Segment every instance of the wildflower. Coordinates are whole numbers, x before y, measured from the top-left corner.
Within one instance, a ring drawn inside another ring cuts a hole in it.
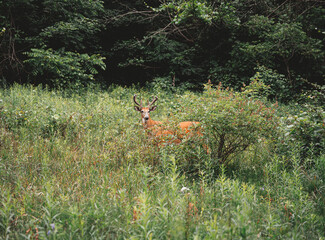
[[[51,224],[50,225],[53,231],[55,230],[55,224],[53,223]]]
[[[139,212],[136,207],[135,205],[133,208],[133,222],[136,222],[138,219],[138,217],[139,213],[138,215]]]
[[[264,191],[264,187],[261,187],[260,190]]]
[[[185,187],[184,187],[180,190],[183,194],[183,192],[191,190],[189,188]]]
[[[51,230],[50,229],[47,233],[47,237],[48,236],[51,234]]]

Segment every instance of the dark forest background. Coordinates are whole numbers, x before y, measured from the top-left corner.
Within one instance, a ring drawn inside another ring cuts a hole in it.
[[[149,82],[159,82],[166,85],[186,85],[193,89],[198,89],[209,80],[216,83],[221,81],[224,85],[238,89],[249,82],[252,77],[257,76],[266,84],[271,86],[270,96],[285,101],[289,100],[303,89],[319,88],[322,92],[325,72],[324,50],[325,36],[325,2],[320,0],[263,0],[259,1],[253,0],[240,1],[236,0],[195,0],[191,1],[177,0],[137,0],[133,1],[59,0],[0,0],[0,46],[1,50],[0,63],[1,80],[5,86],[15,82],[47,85],[56,88],[76,87],[99,83],[106,87],[112,83],[124,85],[138,84],[143,85]]]

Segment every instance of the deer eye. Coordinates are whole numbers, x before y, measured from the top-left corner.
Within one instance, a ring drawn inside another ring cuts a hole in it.
[[[141,114],[142,113],[145,111],[141,110]]]

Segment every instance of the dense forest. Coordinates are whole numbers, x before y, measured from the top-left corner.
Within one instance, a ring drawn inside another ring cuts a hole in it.
[[[123,0],[0,0],[0,239],[273,239],[313,239],[324,240],[325,232],[325,34],[325,1],[321,0]]]
[[[202,84],[210,80],[215,83],[219,82],[239,90],[245,84],[258,72],[265,83],[273,87],[270,96],[285,101],[290,100],[302,89],[312,89],[323,83],[325,71],[324,54],[325,28],[325,12],[324,1],[318,0],[295,1],[281,0],[246,1],[174,0],[99,1],[73,0],[69,1],[61,0],[48,1],[38,0],[4,0],[0,2],[1,49],[0,70],[2,81],[8,84],[15,82],[47,85],[51,87],[61,87],[86,85],[92,83],[99,83],[105,86],[115,83],[125,85],[158,81],[168,85],[177,85],[187,84],[195,88],[202,88]]]

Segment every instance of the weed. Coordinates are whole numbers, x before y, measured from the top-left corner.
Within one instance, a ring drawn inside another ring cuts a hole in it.
[[[273,239],[299,238],[320,239],[324,236],[324,156],[317,152],[317,158],[301,159],[302,155],[289,144],[287,148],[279,149],[282,134],[269,138],[258,129],[251,132],[254,141],[242,151],[233,152],[228,161],[222,161],[209,153],[218,153],[218,149],[212,149],[214,140],[196,138],[186,139],[179,145],[170,145],[158,150],[148,138],[139,120],[139,116],[133,109],[132,97],[135,92],[146,98],[155,94],[147,90],[114,86],[107,91],[87,90],[69,97],[63,92],[56,92],[36,87],[17,85],[0,91],[0,239],[174,239],[254,239],[258,238]],[[191,108],[204,94],[193,94],[184,90],[169,92],[159,88],[159,98],[161,102],[155,113],[157,120],[169,118],[171,122],[178,120],[201,120],[191,119]],[[219,94],[226,94],[220,101],[226,104],[225,109],[233,109],[239,119],[235,124],[251,118],[235,108],[240,102],[236,95],[223,89]],[[215,124],[221,119],[231,133],[232,122],[226,122],[225,111],[212,119],[206,114],[201,128],[210,129],[203,125],[209,123]],[[267,117],[270,110],[267,103],[260,102],[257,108]],[[267,123],[263,119],[257,122],[272,127],[274,123]],[[281,109],[271,113],[276,117],[281,115]],[[207,153],[204,144],[209,144],[211,152]],[[270,128],[262,127],[268,134]],[[223,110],[222,103],[217,109]],[[199,102],[204,110],[204,102]]]

